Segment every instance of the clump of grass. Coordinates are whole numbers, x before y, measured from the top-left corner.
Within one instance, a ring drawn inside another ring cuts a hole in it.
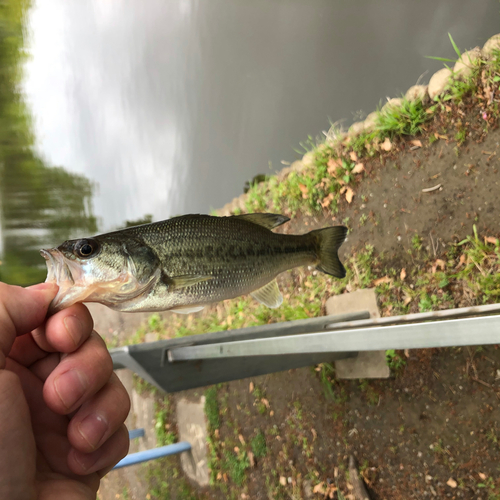
[[[246,476],[246,471],[250,466],[250,464],[246,452],[242,451],[236,452],[228,450],[225,450],[223,454],[221,468],[226,471],[233,482],[238,486],[242,486]]]
[[[206,414],[210,430],[214,430],[219,428],[220,424],[219,405],[217,397],[218,392],[216,386],[213,386],[205,391],[205,414]]]
[[[170,402],[167,397],[160,402],[155,403],[155,429],[158,446],[163,446],[175,443],[176,441],[176,437],[175,433],[170,430],[170,426],[168,422],[169,418],[170,408]]]
[[[377,117],[377,129],[380,140],[386,137],[392,137],[396,135],[416,135],[422,132],[423,126],[431,117],[420,99],[410,101],[404,97],[401,105],[387,106],[380,111]]]
[[[253,452],[256,458],[261,458],[267,455],[267,448],[265,434],[260,430],[255,437],[253,437],[250,444]]]

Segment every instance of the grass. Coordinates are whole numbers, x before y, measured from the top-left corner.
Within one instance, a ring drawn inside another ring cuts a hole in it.
[[[252,438],[251,443],[251,447],[254,454],[256,458],[261,458],[267,455],[267,448],[265,434],[260,430],[256,435],[256,436]]]
[[[170,429],[169,419],[171,408],[170,400],[166,396],[163,400],[155,403],[155,429],[158,446],[163,446],[175,443],[177,440],[176,434]]]

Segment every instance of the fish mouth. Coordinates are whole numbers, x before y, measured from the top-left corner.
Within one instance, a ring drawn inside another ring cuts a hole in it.
[[[83,300],[87,294],[85,292],[84,274],[80,265],[67,259],[57,248],[50,249],[41,249],[40,254],[46,259],[47,271],[47,277],[45,282],[54,283],[58,285],[59,289],[57,294],[49,306],[49,315],[54,313],[76,302]]]

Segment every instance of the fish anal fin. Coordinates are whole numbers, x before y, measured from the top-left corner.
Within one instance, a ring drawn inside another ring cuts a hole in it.
[[[173,290],[187,287],[195,285],[199,283],[207,281],[213,279],[213,276],[199,275],[181,275],[172,277],[168,276],[164,276],[163,281]]]
[[[276,279],[257,290],[251,293],[251,294],[256,300],[270,308],[277,308],[281,305],[283,301],[283,297],[279,289]]]
[[[232,216],[233,218],[237,218],[248,221],[266,228],[271,229],[281,225],[290,220],[289,218],[283,215],[278,214],[264,213],[253,213],[249,214],[245,214]]]
[[[169,310],[169,311],[182,314],[186,314],[195,313],[201,311],[206,306],[179,306],[181,307],[174,308]]]

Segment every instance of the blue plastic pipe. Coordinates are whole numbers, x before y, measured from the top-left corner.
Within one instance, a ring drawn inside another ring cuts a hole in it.
[[[191,450],[191,444],[188,442],[180,442],[174,444],[152,449],[130,454],[121,460],[112,470],[116,469],[140,463],[171,455],[177,454]]]

